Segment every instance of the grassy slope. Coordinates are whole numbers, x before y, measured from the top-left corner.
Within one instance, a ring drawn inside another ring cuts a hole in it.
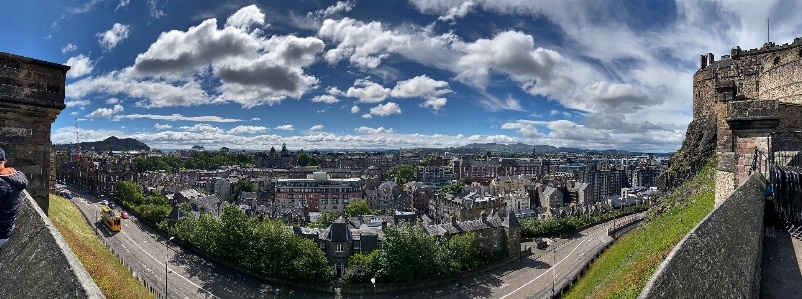
[[[692,180],[679,187],[659,205],[652,209],[649,216],[642,226],[619,239],[614,245],[604,252],[567,294],[564,298],[636,298],[659,265],[666,257],[677,243],[702,219],[712,211],[715,194],[715,158],[711,158],[699,174]]]
[[[100,289],[106,298],[155,298],[115,257],[103,244],[88,225],[80,211],[67,199],[50,194],[49,218],[62,235]]]

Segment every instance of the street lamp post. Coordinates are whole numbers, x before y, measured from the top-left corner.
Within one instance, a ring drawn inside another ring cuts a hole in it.
[[[170,237],[165,243],[165,249],[166,247],[165,256],[166,254],[165,263],[165,298],[167,298],[167,283],[168,267],[169,251],[168,242],[174,239],[174,237]]]
[[[374,298],[376,298],[376,287],[375,285],[376,281],[375,277],[373,278],[371,278],[371,283],[373,284],[374,288]]]

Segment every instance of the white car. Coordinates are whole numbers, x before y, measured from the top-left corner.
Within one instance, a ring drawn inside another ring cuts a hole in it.
[[[108,201],[106,200],[102,200],[102,205],[108,205]]]

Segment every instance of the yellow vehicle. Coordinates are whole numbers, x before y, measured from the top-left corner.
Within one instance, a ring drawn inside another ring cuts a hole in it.
[[[111,231],[117,232],[121,230],[121,217],[115,214],[114,210],[106,206],[102,206],[102,210],[103,222],[109,227]]]

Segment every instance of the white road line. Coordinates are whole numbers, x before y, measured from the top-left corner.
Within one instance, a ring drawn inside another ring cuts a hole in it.
[[[140,248],[143,252],[149,256],[161,266],[165,266],[164,264],[160,262],[157,258],[153,257],[150,253],[143,249],[142,247],[123,231],[121,231],[133,244]],[[174,271],[173,272],[173,273],[180,277],[199,289],[206,292],[215,298],[220,298],[209,291],[204,289],[198,285],[186,278]]]
[[[499,298],[503,299],[515,293],[528,285],[541,277],[550,271],[552,271],[561,263],[573,254],[574,251],[583,243],[587,240],[591,238],[589,235],[588,237],[584,238],[583,239],[571,252],[569,252],[567,256],[562,259],[545,272],[539,275],[533,279],[516,289],[506,295],[505,295]]]

